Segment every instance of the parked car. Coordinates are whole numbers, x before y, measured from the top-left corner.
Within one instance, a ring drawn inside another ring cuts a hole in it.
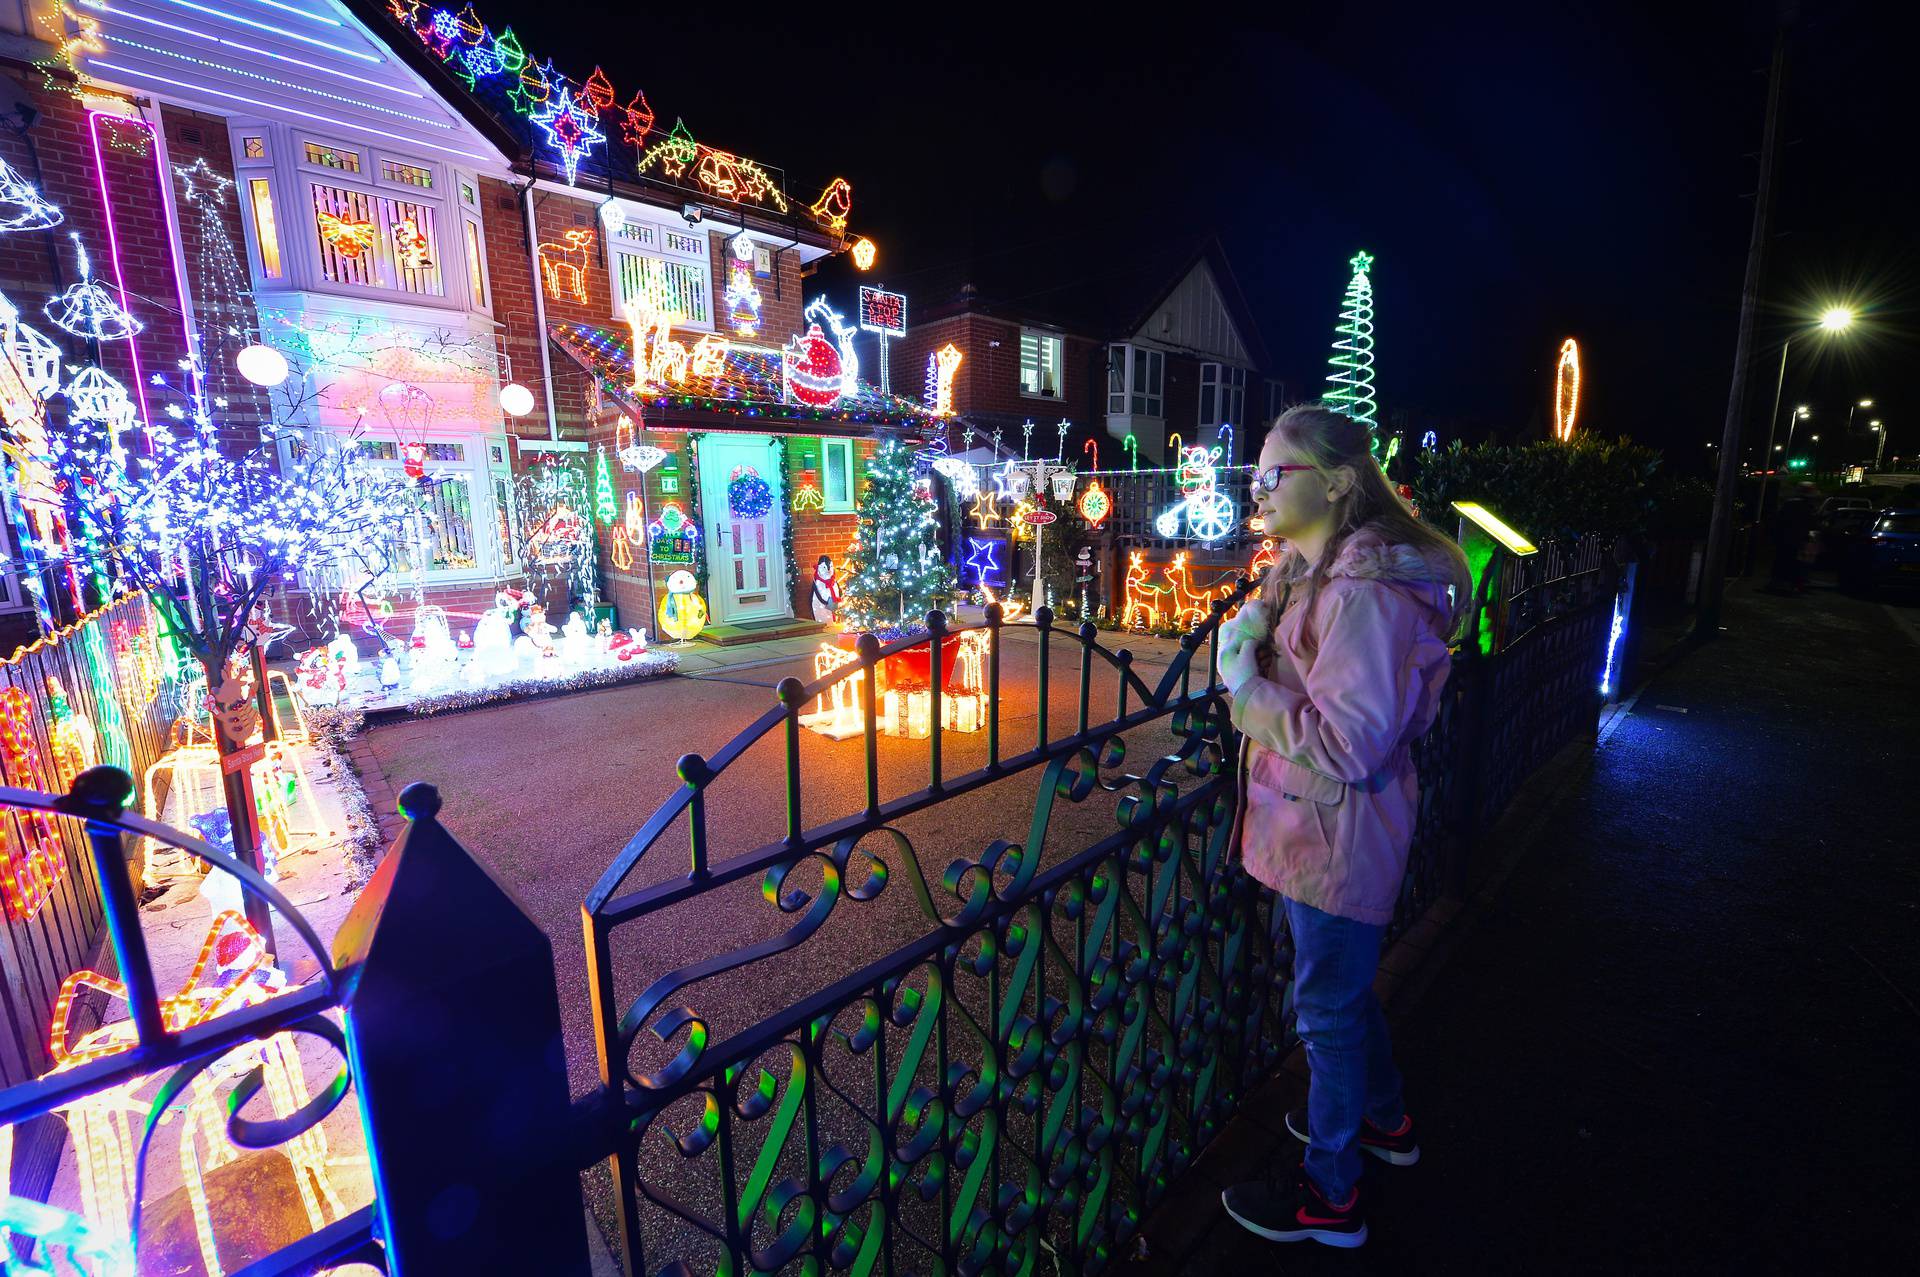
[[[1875,503],[1865,495],[1828,496],[1821,504],[1818,511],[1818,517],[1824,520],[1842,511],[1872,511]]]
[[[1857,553],[1869,534],[1878,516],[1877,511],[1869,506],[1843,508],[1826,513],[1820,517],[1818,531],[1818,566],[1830,568],[1841,568]]]
[[[1850,584],[1867,588],[1904,591],[1920,590],[1920,506],[1901,506],[1882,510],[1847,560],[1843,574]]]

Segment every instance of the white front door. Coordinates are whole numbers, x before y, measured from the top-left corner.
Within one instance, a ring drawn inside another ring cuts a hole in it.
[[[763,435],[708,434],[699,442],[701,501],[709,569],[708,602],[716,623],[732,623],[791,615],[791,602],[786,584],[781,525],[785,503],[773,439]],[[760,516],[735,512],[728,493],[735,477],[750,470],[766,482],[772,498],[770,508]]]

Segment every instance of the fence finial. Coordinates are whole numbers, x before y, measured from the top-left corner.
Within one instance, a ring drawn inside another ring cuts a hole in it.
[[[442,799],[436,787],[426,782],[412,782],[404,788],[397,799],[397,809],[411,821],[435,820],[442,807]]]

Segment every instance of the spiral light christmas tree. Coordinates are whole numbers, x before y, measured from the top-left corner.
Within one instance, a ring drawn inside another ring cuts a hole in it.
[[[1350,259],[1353,274],[1345,294],[1324,400],[1333,410],[1374,428],[1377,408],[1373,387],[1374,346],[1372,290],[1368,272],[1373,258],[1363,250]]]

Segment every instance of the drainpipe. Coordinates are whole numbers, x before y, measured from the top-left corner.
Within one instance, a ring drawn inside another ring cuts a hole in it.
[[[526,231],[535,316],[538,329],[537,344],[540,356],[545,407],[550,441],[558,441],[559,437],[554,397],[554,388],[548,337],[548,329],[539,259],[533,191],[533,183],[530,179],[523,189],[523,219]]]

